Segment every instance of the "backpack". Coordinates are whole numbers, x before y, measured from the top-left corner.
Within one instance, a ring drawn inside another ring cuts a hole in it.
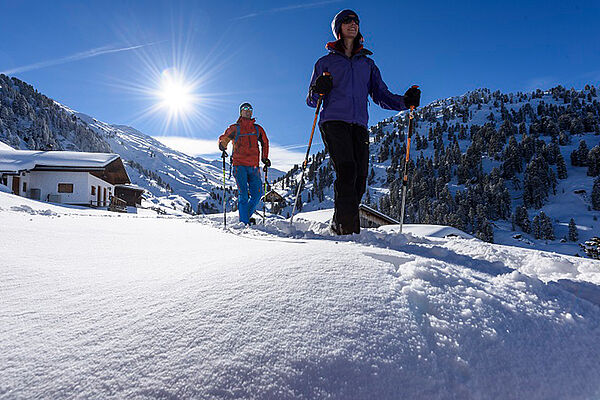
[[[241,129],[240,124],[236,124],[236,133],[234,139],[234,150],[235,148],[236,150],[237,146],[238,137],[243,136],[256,136],[256,142],[258,148],[259,133],[259,130],[258,125],[254,124],[255,128],[255,132],[248,133],[244,134],[241,134]]]
[[[238,138],[241,136],[256,136],[256,145],[258,149],[258,144],[260,135],[258,125],[254,123],[255,130],[254,132],[243,134],[241,134],[241,129],[240,124],[235,124],[236,126],[236,133],[234,139],[234,145],[233,150],[230,156],[230,171],[229,176],[231,179],[232,172],[233,156],[236,149],[238,148],[237,145]],[[260,147],[259,150],[260,152]]]

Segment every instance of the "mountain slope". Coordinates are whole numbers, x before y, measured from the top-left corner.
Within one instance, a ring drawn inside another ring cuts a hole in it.
[[[489,241],[575,254],[579,252],[578,242],[586,241],[600,230],[600,192],[593,190],[594,182],[600,182],[600,105],[596,88],[590,85],[579,91],[558,86],[550,90],[507,94],[481,89],[459,96],[434,102],[418,110],[416,134],[412,139],[411,158],[405,222],[450,225]],[[400,217],[401,180],[404,163],[407,123],[407,112],[371,126],[370,168],[367,191],[362,201],[397,219]],[[323,151],[313,157],[308,169],[299,207],[303,210],[314,210],[332,207],[334,172],[327,155]],[[284,215],[290,214],[300,172],[297,168],[289,171],[274,187],[286,196],[290,205],[280,211]]]
[[[172,149],[166,146],[157,140],[144,134],[133,128],[121,125],[111,125],[92,118],[84,114],[74,112],[74,115],[92,129],[99,133],[111,147],[114,152],[119,154],[128,164],[130,175],[135,183],[150,190],[157,197],[175,193],[185,199],[195,199],[194,204],[207,200],[211,191],[214,187],[223,185],[223,177],[222,168],[204,159],[192,157]],[[227,180],[228,185],[234,184],[231,180]]]
[[[158,141],[130,127],[119,125],[111,125],[75,111],[39,93],[31,86],[15,78],[0,75],[0,139],[16,149],[59,150],[89,151],[96,152],[113,152],[121,155],[132,182],[150,191],[149,200],[158,205],[181,210],[195,211],[199,202],[208,203],[216,210],[221,208],[221,202],[211,198],[214,187],[223,187],[223,170],[213,162],[189,156],[169,148]],[[234,186],[235,182],[231,179],[226,179],[227,186]],[[207,206],[205,212],[211,208]]]
[[[405,222],[450,225],[487,241],[562,252],[566,254],[581,254],[578,244],[598,234],[600,211],[600,105],[596,88],[588,85],[583,90],[567,89],[559,86],[546,91],[505,94],[482,89],[426,105],[416,112],[417,128],[412,147]],[[150,191],[150,201],[167,208],[206,213],[222,211],[222,168],[220,162],[193,158],[169,148],[133,128],[105,123],[56,103],[22,81],[0,75],[0,140],[20,149],[65,149],[85,151],[113,151],[122,155],[132,181]],[[400,191],[406,140],[407,114],[403,112],[371,127],[371,165],[364,202],[397,219],[400,215]],[[298,207],[308,211],[332,207],[334,172],[327,155],[323,151],[311,157]],[[300,170],[296,168],[275,180],[273,187],[286,197],[289,205],[271,210],[286,216],[290,215]],[[227,208],[231,211],[236,209],[235,183],[226,173]],[[279,176],[272,170],[271,178]]]
[[[299,219],[294,225],[274,220],[256,229],[220,229],[220,217],[159,218],[151,214],[118,216],[97,210],[63,209],[0,192],[0,210],[4,229],[0,230],[0,243],[12,243],[0,255],[0,294],[0,398],[144,397],[233,399],[242,398],[315,399],[325,398],[532,399],[593,399],[600,395],[600,285],[600,262],[542,252],[490,244],[474,239],[420,237],[369,229],[351,237],[342,238],[329,236],[326,225]],[[42,241],[32,240],[36,232],[53,232]],[[89,247],[90,234],[96,245]]]

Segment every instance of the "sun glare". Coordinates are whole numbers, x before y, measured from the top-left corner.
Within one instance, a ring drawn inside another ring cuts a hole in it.
[[[159,42],[141,48],[135,52],[139,60],[129,80],[114,79],[113,85],[132,94],[142,107],[127,123],[134,124],[141,120],[152,126],[153,134],[167,136],[192,136],[214,125],[213,110],[218,110],[227,102],[229,93],[224,93],[211,90],[211,84],[219,75],[220,71],[228,61],[231,55],[220,53],[225,51],[222,47],[218,47],[218,52],[209,49],[210,56],[199,60],[192,49],[198,48],[191,38],[194,32],[184,32],[174,36],[172,41]]]
[[[157,94],[160,101],[160,106],[168,111],[171,117],[178,117],[187,114],[191,109],[196,101],[193,91],[193,86],[185,81],[185,78],[179,75],[177,71],[172,69],[167,69],[162,72],[161,77],[160,88]]]

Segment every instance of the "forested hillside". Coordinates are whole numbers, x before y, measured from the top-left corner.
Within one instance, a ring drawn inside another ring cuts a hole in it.
[[[405,222],[450,225],[490,242],[502,242],[539,240],[547,242],[570,242],[572,253],[577,250],[575,243],[600,230],[598,220],[600,205],[600,107],[597,90],[594,86],[587,86],[582,90],[569,89],[559,86],[550,90],[507,94],[486,89],[475,90],[464,95],[434,102],[416,111],[416,134],[412,140]],[[395,218],[400,218],[402,174],[406,151],[407,111],[371,126],[371,161],[367,192],[362,201]],[[309,210],[332,207],[333,170],[325,151],[314,156],[305,175],[305,187],[298,205],[300,209]],[[276,189],[284,192],[292,204],[300,170],[295,168],[274,184]],[[289,206],[280,211],[285,214],[291,211]]]

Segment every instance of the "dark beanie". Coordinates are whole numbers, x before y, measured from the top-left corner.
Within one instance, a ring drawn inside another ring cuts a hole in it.
[[[340,39],[340,33],[342,21],[344,19],[348,16],[353,15],[357,17],[357,19],[359,19],[357,13],[352,10],[348,9],[346,9],[341,11],[337,14],[336,15],[332,21],[331,25],[333,36],[334,34],[335,39]],[[359,37],[363,37],[360,34],[360,30],[359,32]]]
[[[250,103],[246,102],[245,102],[241,104],[239,108],[240,111],[240,115],[243,107],[248,107],[252,109],[252,105]]]

